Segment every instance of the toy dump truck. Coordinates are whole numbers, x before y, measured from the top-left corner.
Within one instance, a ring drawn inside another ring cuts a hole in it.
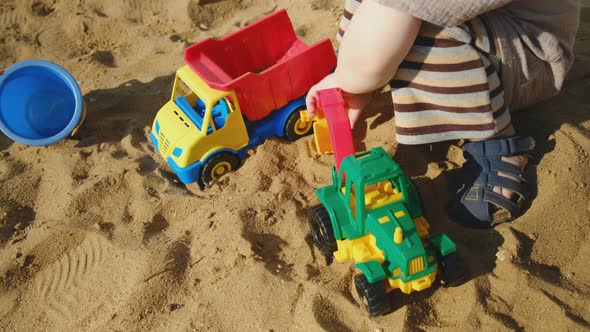
[[[276,136],[292,141],[311,133],[311,124],[300,120],[300,111],[305,108],[305,95],[310,88],[328,74],[336,66],[336,58],[330,41],[326,39],[312,46],[307,45],[297,37],[286,11],[281,10],[220,40],[206,39],[186,49],[185,54],[185,64],[177,71],[171,98],[159,111],[154,121],[150,136],[153,143],[182,182],[186,184],[196,182],[209,185],[228,172],[236,169],[247,155],[246,150],[262,143],[265,139]]]
[[[411,180],[394,160],[381,148],[375,148],[355,155],[344,103],[337,90],[325,90],[318,93],[320,108],[328,122],[338,122],[344,125],[338,129],[349,134],[338,133],[340,140],[335,140],[335,133],[332,137],[334,148],[340,156],[347,155],[332,171],[332,184],[315,191],[321,204],[311,207],[308,212],[310,231],[316,245],[330,262],[333,258],[340,262],[354,259],[356,268],[361,271],[354,278],[356,289],[360,298],[372,317],[390,312],[391,306],[387,293],[398,288],[405,294],[423,290],[431,286],[439,273],[443,285],[455,285],[464,278],[457,257],[455,243],[445,234],[430,235],[428,222],[423,216],[418,191]]]

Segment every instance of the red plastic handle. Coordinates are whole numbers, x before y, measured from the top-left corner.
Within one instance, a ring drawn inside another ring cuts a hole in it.
[[[316,97],[327,121],[330,133],[335,161],[336,169],[339,170],[340,164],[344,158],[355,153],[351,128],[347,112],[347,107],[342,96],[342,89],[335,88],[318,91]]]

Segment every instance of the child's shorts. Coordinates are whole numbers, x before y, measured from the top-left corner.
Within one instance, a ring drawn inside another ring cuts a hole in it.
[[[499,75],[501,63],[496,51],[495,39],[483,18],[477,17],[460,26],[448,28],[423,22],[420,32],[410,52],[400,66],[390,85],[395,114],[397,142],[404,144],[423,144],[458,139],[486,139],[492,137],[506,128],[511,124],[510,113],[504,101],[504,91]],[[359,2],[354,0],[347,0],[337,39],[342,37]]]

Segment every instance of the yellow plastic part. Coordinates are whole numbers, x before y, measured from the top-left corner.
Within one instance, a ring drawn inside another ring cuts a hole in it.
[[[300,117],[301,121],[308,122],[308,123],[312,123],[314,121],[310,118],[309,113],[307,110],[303,110],[301,111],[300,112]]]
[[[380,224],[384,224],[390,221],[390,217],[388,216],[384,216],[378,219],[378,220]]]
[[[430,225],[423,216],[421,216],[414,219],[414,223],[418,234],[420,238],[425,239],[429,237],[430,235],[429,231],[430,227]]]
[[[371,185],[365,187],[365,205],[367,211],[399,201],[403,198],[401,193],[394,189],[390,181],[386,180],[381,182]]]
[[[299,135],[304,135],[308,133],[311,128],[313,124],[312,122],[307,119],[303,119],[300,115],[300,117],[295,124],[294,129],[295,133]],[[308,112],[306,111],[299,111],[302,112]]]
[[[160,129],[160,134],[158,135],[159,149],[164,159],[171,157],[179,167],[186,167],[200,160],[204,160],[210,155],[221,149],[240,150],[248,144],[249,138],[235,91],[219,91],[211,88],[186,64],[177,71],[177,77],[175,81],[171,100],[164,105],[157,114],[155,121],[159,121]],[[205,103],[206,108],[201,131],[187,116],[182,116],[183,113],[173,100],[181,94],[179,89],[180,79],[193,92],[185,96],[190,104],[194,104],[198,96]],[[212,108],[221,98],[225,98],[230,108],[230,113],[226,119],[225,125],[221,128],[214,128],[212,121]],[[172,155],[173,150],[177,147],[184,151],[179,157]],[[207,129],[210,123],[213,131],[207,135]]]
[[[318,110],[317,114],[312,118],[310,119],[308,111],[300,111],[301,121],[311,123],[313,122],[314,136],[314,142],[316,153],[321,154],[328,154],[333,153],[333,148],[329,129],[327,120],[322,112]]]
[[[214,166],[212,170],[210,175],[213,180],[217,180],[223,175],[231,171],[232,171],[232,167],[230,163],[226,161],[222,161]]]
[[[364,237],[352,240],[338,240],[337,245],[338,249],[334,254],[335,259],[339,262],[343,262],[351,260],[361,263],[373,260],[384,263],[384,254],[376,245],[376,239],[373,235],[369,234]],[[436,278],[436,269],[435,271],[423,277],[406,283],[399,279],[387,279],[389,286],[393,289],[399,288],[404,294],[409,294],[413,291],[420,291],[430,287]],[[411,273],[416,273],[421,271],[426,267],[422,257],[418,257],[410,261],[409,269]],[[392,273],[393,277],[399,277],[402,270],[398,267]],[[428,257],[429,262],[434,261],[434,257]]]
[[[365,206],[367,211],[386,205],[399,201],[403,199],[403,194],[393,187],[393,186],[389,180],[386,180],[381,182],[370,185],[365,186]],[[351,190],[351,211],[355,211],[355,204],[356,200],[354,199],[355,191],[354,186]],[[346,189],[344,185],[341,190],[344,195]]]
[[[411,260],[409,264],[409,273],[412,275],[421,272],[423,269],[424,271],[425,265],[424,258],[421,256]]]
[[[384,263],[384,253],[376,246],[376,238],[370,234],[365,235],[367,236],[352,240],[348,239],[342,240],[337,240],[337,250],[334,254],[335,259],[339,262],[343,262],[351,260],[361,263],[373,260]],[[399,288],[404,294],[409,294],[413,291],[421,291],[431,286],[436,279],[437,269],[435,271],[423,277],[406,283],[399,279],[391,279],[387,278],[387,283],[391,289],[395,289]],[[418,257],[409,262],[409,268],[411,273],[417,273],[421,271],[425,268],[425,263],[422,257]],[[398,267],[392,271],[393,277],[399,277],[402,270]],[[434,257],[429,256],[428,260],[431,264],[434,260]]]
[[[395,289],[398,288],[405,294],[409,294],[413,291],[421,291],[425,289],[430,287],[436,278],[436,272],[433,272],[421,278],[405,283],[400,279],[387,279],[391,288]],[[394,277],[395,275],[396,269],[394,272]]]
[[[86,118],[87,114],[87,109],[85,101],[83,104],[83,111],[82,116],[79,123],[78,124],[74,129],[71,134],[71,136],[74,136],[79,130]]]
[[[376,239],[373,235],[369,234],[363,237],[351,240],[349,239],[341,240],[337,240],[337,244],[338,250],[333,254],[337,261],[344,262],[351,259],[361,263],[371,260],[375,260],[380,263],[384,263],[384,253],[376,246]]]
[[[403,233],[401,227],[396,227],[394,234],[393,241],[394,239],[394,243],[399,244],[401,244],[403,241]]]

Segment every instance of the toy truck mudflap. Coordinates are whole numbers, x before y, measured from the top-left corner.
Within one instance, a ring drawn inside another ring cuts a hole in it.
[[[437,233],[439,234],[435,234],[429,238],[430,243],[433,245],[440,257],[449,255],[456,252],[456,245],[447,235],[442,233]]]

